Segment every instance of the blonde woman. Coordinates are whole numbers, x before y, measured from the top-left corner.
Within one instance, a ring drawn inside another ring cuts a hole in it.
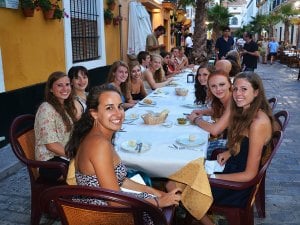
[[[143,74],[144,83],[147,90],[147,91],[151,92],[151,90],[155,90],[155,89],[163,87],[169,84],[173,79],[174,78],[169,78],[167,79],[166,80],[164,71],[162,67],[162,57],[159,55],[153,54],[152,56],[151,54],[151,59],[149,67]]]
[[[141,100],[147,96],[147,93],[145,89],[144,84],[141,78],[142,73],[141,72],[141,67],[138,61],[134,61],[129,64],[129,68],[131,79],[131,95],[133,100]]]

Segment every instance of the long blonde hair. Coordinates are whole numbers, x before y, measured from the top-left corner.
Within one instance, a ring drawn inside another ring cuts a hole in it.
[[[164,81],[165,79],[165,73],[162,67],[162,65],[158,70],[154,71],[153,76],[153,77],[155,81],[155,82],[160,83]],[[151,63],[154,59],[158,59],[161,60],[162,63],[162,57],[160,55],[156,54],[151,54]]]

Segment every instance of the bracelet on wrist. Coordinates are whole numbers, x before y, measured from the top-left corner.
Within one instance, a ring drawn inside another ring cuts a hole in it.
[[[156,201],[156,205],[159,209],[159,206],[158,197],[154,197],[155,203]]]

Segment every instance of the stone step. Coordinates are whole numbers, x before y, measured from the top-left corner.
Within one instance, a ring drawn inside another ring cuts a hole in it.
[[[1,159],[0,168],[0,180],[1,180],[15,173],[21,168],[24,166],[18,159],[14,154],[11,148],[10,144],[9,144],[1,148],[0,149],[0,161]]]

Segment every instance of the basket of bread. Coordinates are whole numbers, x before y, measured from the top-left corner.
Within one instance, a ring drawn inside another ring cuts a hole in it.
[[[176,95],[181,96],[186,96],[188,93],[188,89],[184,88],[175,88]]]
[[[164,123],[168,115],[169,111],[169,110],[166,109],[162,111],[163,112],[157,113],[151,112],[144,114],[141,116],[144,121],[145,124],[154,125]]]

